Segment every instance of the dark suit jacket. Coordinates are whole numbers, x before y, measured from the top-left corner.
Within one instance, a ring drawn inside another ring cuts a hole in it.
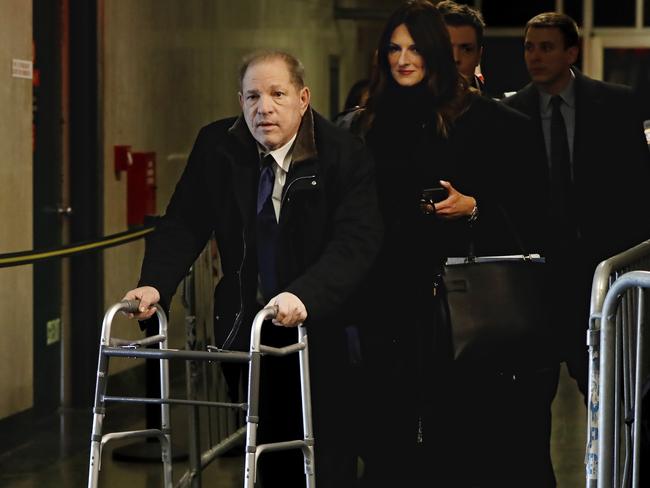
[[[549,230],[547,260],[550,266],[552,294],[550,304],[553,310],[553,326],[564,339],[558,344],[560,357],[568,360],[570,370],[585,393],[587,383],[585,331],[588,327],[590,295],[594,271],[598,263],[635,245],[650,237],[650,224],[647,193],[650,182],[650,153],[644,139],[641,120],[636,114],[632,92],[628,88],[591,79],[574,70],[576,103],[573,166],[574,174],[571,211],[579,233],[578,239],[570,244],[550,219],[545,227]],[[505,99],[504,103],[530,116],[537,127],[537,144],[530,150],[540,153],[547,159],[540,114],[538,89],[530,83],[514,95]]]
[[[595,267],[597,263],[650,237],[649,200],[643,196],[650,183],[650,153],[644,139],[641,121],[634,103],[632,91],[626,87],[590,79],[574,69],[575,75],[576,112],[573,161],[574,175],[574,211],[581,237],[579,244],[581,248],[580,258],[587,267]],[[539,108],[539,93],[535,85],[529,84],[514,95],[505,99],[504,103],[530,116],[537,126],[537,147],[532,149],[546,155]]]

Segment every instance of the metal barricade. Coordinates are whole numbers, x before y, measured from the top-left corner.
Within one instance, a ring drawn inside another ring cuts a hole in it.
[[[624,374],[625,398],[630,399],[629,379],[636,366],[636,361],[627,354],[623,357],[623,344],[628,352],[636,335],[635,327],[636,321],[645,311],[639,310],[639,299],[632,290],[628,290],[621,298],[620,305],[612,318],[619,333],[616,340],[618,345],[614,358],[608,356],[607,363],[603,362],[603,336],[602,328],[605,324],[604,308],[607,295],[619,278],[630,271],[650,271],[650,240],[601,262],[597,267],[593,278],[587,343],[589,348],[589,381],[586,460],[586,487],[591,488],[614,485],[601,483],[611,483],[610,478],[604,479],[600,473],[602,463],[611,464],[613,471],[613,479],[619,480],[620,446],[610,445],[614,459],[609,459],[610,452],[604,452],[600,442],[602,438],[602,416],[613,414],[611,418],[620,419],[620,406],[619,401],[604,403],[601,374],[613,373],[613,377],[606,380],[616,379],[613,391],[618,391]],[[624,481],[627,481],[631,465],[627,464],[624,468]],[[616,437],[620,438],[619,426],[617,422],[614,427]],[[625,437],[632,437],[627,432]]]
[[[93,423],[91,439],[88,487],[94,488],[98,486],[102,449],[106,443],[113,440],[131,438],[157,438],[161,444],[161,459],[163,467],[163,482],[165,488],[173,488],[171,446],[170,404],[240,409],[246,411],[246,437],[244,481],[244,488],[253,488],[257,477],[257,463],[259,456],[266,452],[291,449],[302,449],[307,488],[315,488],[314,444],[312,417],[307,333],[304,326],[298,327],[298,342],[282,348],[269,347],[260,343],[262,325],[264,321],[273,318],[278,311],[272,307],[263,308],[256,316],[252,326],[249,352],[227,351],[220,350],[215,352],[167,349],[167,319],[161,308],[156,304],[156,312],[159,323],[159,335],[136,341],[112,338],[110,334],[112,321],[118,312],[136,313],[138,309],[138,302],[124,301],[111,306],[104,316],[99,354],[96,388],[93,410]],[[298,352],[300,371],[303,431],[303,439],[257,445],[258,408],[261,355],[283,356]],[[249,363],[248,402],[242,404],[170,398],[168,359],[178,359],[196,361],[245,362]],[[107,396],[109,357],[156,359],[160,361],[160,398]],[[103,421],[106,414],[106,402],[116,402],[142,404],[159,404],[161,408],[161,428],[102,434]],[[233,440],[229,437],[212,449],[219,452],[231,446]],[[188,483],[187,476],[178,483]],[[158,344],[158,348],[145,347]]]
[[[625,274],[615,281],[606,296],[602,313],[600,376],[601,413],[598,449],[599,453],[598,480],[598,488],[628,487],[639,488],[639,483],[641,426],[641,401],[643,374],[643,353],[645,318],[645,298],[643,290],[650,288],[650,271],[633,271]],[[621,302],[632,297],[636,307],[636,314],[632,313],[633,323],[618,320],[617,312],[622,306]],[[621,459],[621,421],[624,425],[624,439],[622,445],[625,457]],[[630,296],[630,291],[636,292],[636,296]],[[621,461],[623,466],[620,474]]]
[[[202,484],[202,471],[218,457],[233,449],[237,449],[244,445],[246,430],[244,422],[243,412],[232,409],[203,409],[203,416],[199,406],[191,406],[187,408],[188,414],[188,468],[177,484],[180,488],[200,488]],[[190,350],[210,350],[215,342],[213,316],[213,291],[222,275],[216,243],[210,242],[197,259],[182,284],[182,300],[186,311],[185,324],[185,349]],[[212,401],[225,401],[229,396],[225,379],[220,362],[195,361],[191,360],[185,362],[187,398],[193,400],[206,399]],[[244,397],[241,380],[237,397]]]

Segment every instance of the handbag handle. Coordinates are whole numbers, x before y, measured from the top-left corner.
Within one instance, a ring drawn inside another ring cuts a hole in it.
[[[509,232],[511,233],[514,238],[516,244],[524,257],[530,256],[530,252],[527,252],[522,240],[513,223],[508,214],[501,204],[498,204],[497,206],[505,222]],[[475,262],[476,258],[474,236],[472,231],[473,226],[470,222],[470,231],[471,235],[468,247],[468,251],[467,262]]]

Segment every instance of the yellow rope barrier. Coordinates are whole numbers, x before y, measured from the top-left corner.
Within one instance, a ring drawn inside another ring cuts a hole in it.
[[[150,226],[133,231],[129,231],[108,236],[98,241],[79,244],[75,244],[49,250],[38,250],[0,255],[0,267],[18,266],[42,261],[50,259],[66,257],[75,254],[92,251],[115,246],[139,239],[150,233],[154,230],[154,226]]]

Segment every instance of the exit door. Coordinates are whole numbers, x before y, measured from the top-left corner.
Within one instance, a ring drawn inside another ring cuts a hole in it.
[[[33,2],[34,76],[33,89],[33,232],[35,249],[45,249],[59,247],[63,239],[63,227],[70,212],[63,199],[63,156],[64,146],[62,60],[62,9],[59,1]],[[62,329],[62,262],[58,258],[33,265],[34,294],[33,298],[34,318],[33,367],[34,410],[41,416],[58,408],[61,399]]]

